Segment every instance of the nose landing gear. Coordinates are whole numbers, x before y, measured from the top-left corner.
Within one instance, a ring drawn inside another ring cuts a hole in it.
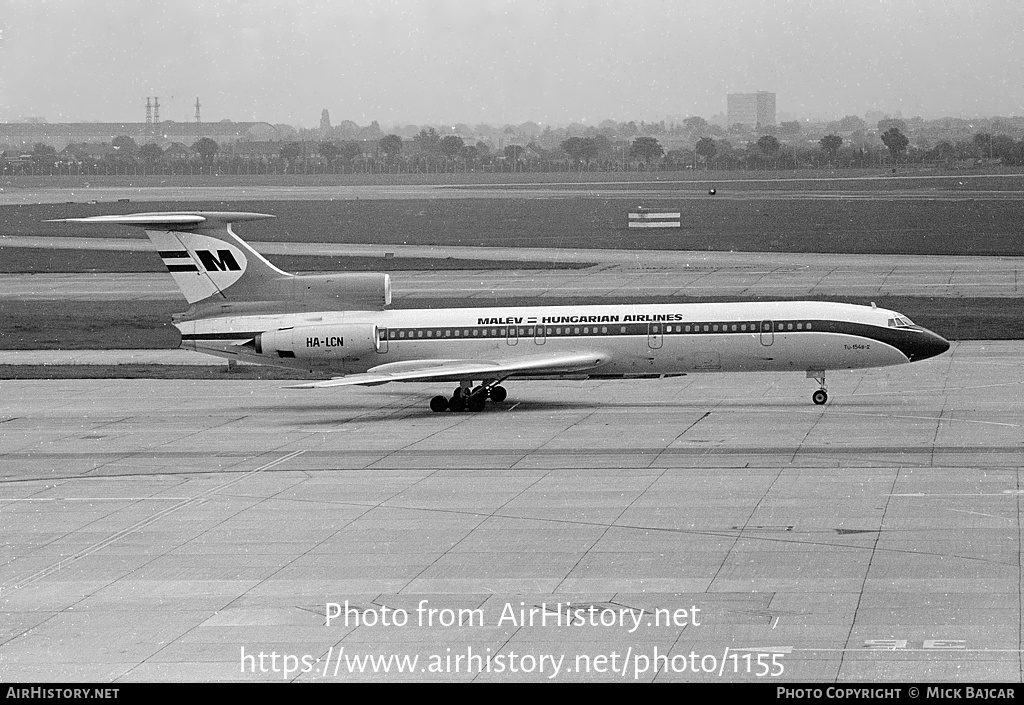
[[[809,370],[806,377],[814,379],[821,387],[812,394],[812,400],[815,405],[824,405],[828,399],[827,388],[825,380],[825,374],[824,370]]]

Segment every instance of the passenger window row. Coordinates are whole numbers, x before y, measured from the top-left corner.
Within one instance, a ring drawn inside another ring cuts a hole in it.
[[[762,322],[688,323],[684,324],[636,323],[625,325],[542,326],[506,327],[434,328],[394,328],[388,330],[387,336],[389,340],[420,339],[483,338],[531,337],[536,336],[559,337],[618,335],[681,334],[716,333],[747,333],[801,331],[814,330],[811,321],[764,321]]]

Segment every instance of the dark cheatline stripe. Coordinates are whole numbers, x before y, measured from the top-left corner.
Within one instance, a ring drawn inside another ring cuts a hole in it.
[[[165,264],[169,272],[197,272],[198,268],[194,264],[180,265]]]
[[[194,334],[182,334],[182,340],[234,340],[246,338],[253,338],[264,331],[240,332],[226,332]]]
[[[752,329],[745,332],[725,330],[726,326],[732,327],[733,322],[706,322],[709,326],[720,326],[720,331],[694,330],[690,332],[680,332],[681,325],[704,326],[705,322],[670,323],[672,330],[663,334],[667,338],[716,335],[749,336],[773,335],[777,346],[782,344],[778,336],[799,336],[825,333],[846,335],[892,346],[905,355],[909,361],[923,360],[941,354],[949,349],[949,342],[923,327],[893,328],[845,321],[800,319],[791,323],[810,324],[810,329],[788,330],[789,321],[771,321],[774,330],[764,331]],[[390,329],[392,333],[400,330],[409,332],[410,338],[388,337],[393,343],[442,341],[449,342],[504,339],[510,326],[452,325],[454,326],[407,327],[403,326]],[[629,336],[646,337],[651,333],[661,335],[665,324],[659,322],[655,324],[642,323],[614,324],[605,326],[607,333],[598,333],[598,326],[584,324],[560,325],[563,334],[550,333],[555,326],[551,324],[530,326],[535,330],[539,327],[547,327],[546,339],[557,339]],[[264,331],[186,334],[181,337],[186,340],[231,340],[254,337]],[[452,331],[457,328],[463,330],[497,331],[498,335],[462,336],[412,337],[413,331]],[[747,321],[748,325],[760,326],[768,321]],[[585,328],[594,332],[575,334],[572,330]],[[516,337],[528,340],[533,334],[527,333]]]
[[[185,250],[178,250],[176,251],[158,251],[158,255],[162,258],[168,259],[167,258],[175,259],[186,258],[184,259],[190,258],[190,254]]]
[[[897,349],[911,361],[927,359],[946,352],[949,348],[949,342],[921,326],[913,326],[909,328],[893,328],[839,321],[817,321],[820,330],[865,338],[889,345]]]

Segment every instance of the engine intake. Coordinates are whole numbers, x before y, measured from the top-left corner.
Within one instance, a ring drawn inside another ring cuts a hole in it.
[[[392,297],[390,275],[381,273],[342,272],[338,273],[297,275],[289,278],[287,282],[292,288],[288,296],[293,301],[301,302],[311,308],[321,307],[328,310],[382,310],[391,304]]]

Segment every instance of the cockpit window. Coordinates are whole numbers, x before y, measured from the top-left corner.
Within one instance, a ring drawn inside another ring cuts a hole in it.
[[[904,316],[898,316],[894,318],[890,319],[889,318],[887,323],[889,327],[910,327],[914,326],[913,322],[908,318]]]

